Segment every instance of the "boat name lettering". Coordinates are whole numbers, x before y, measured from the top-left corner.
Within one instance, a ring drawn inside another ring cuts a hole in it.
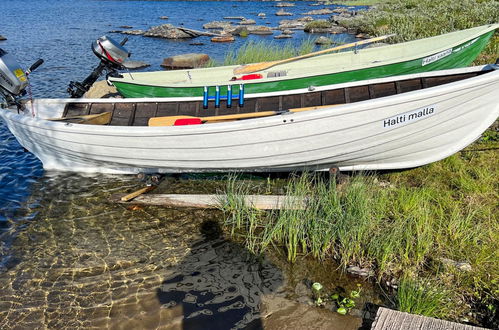
[[[426,107],[414,110],[395,116],[383,120],[383,127],[385,128],[389,127],[391,128],[395,126],[403,126],[410,123],[418,121],[418,120],[426,118],[433,115],[436,111],[436,105],[431,105]]]
[[[454,49],[453,48],[453,52],[458,52],[468,47],[477,41],[480,38],[476,38],[463,45]]]
[[[449,49],[448,49],[439,53],[435,54],[425,58],[423,58],[422,62],[422,66],[424,66],[426,65],[437,61],[452,54],[452,48],[451,48]]]

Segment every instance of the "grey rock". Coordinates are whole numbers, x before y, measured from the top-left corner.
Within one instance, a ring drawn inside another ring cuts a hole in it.
[[[285,39],[292,38],[292,35],[286,34],[282,34],[280,35],[274,36],[275,39]]]
[[[142,35],[146,32],[142,30],[124,30],[126,31],[121,31],[122,34],[133,35]]]
[[[167,16],[161,16],[158,18],[165,20],[169,19],[169,17]]]
[[[147,37],[154,37],[170,39],[183,39],[192,38],[192,35],[178,29],[172,25],[170,24],[164,24],[159,26],[153,27],[146,31],[143,35]]]
[[[256,24],[256,21],[252,19],[244,19],[246,20],[242,20],[237,24],[242,25],[252,25]]]
[[[134,26],[126,25],[123,25],[119,26],[119,28],[128,29],[132,29],[133,27]]]
[[[274,6],[279,7],[293,7],[296,5],[293,3],[283,2],[279,2]]]
[[[266,14],[264,13],[258,13],[258,15],[256,16],[261,17],[266,17]]]
[[[320,36],[315,40],[315,44],[320,45],[325,45],[332,44],[333,42],[332,40],[324,36]]]
[[[287,12],[282,9],[275,13],[276,16],[292,16],[293,14],[289,12]]]
[[[295,32],[291,30],[287,29],[286,29],[282,31],[282,34],[289,35],[294,34]]]
[[[314,20],[315,19],[310,16],[303,16],[305,17],[298,18],[297,21],[302,22],[309,22]]]
[[[472,267],[470,263],[461,261],[462,262],[458,262],[451,259],[445,258],[439,258],[440,262],[446,266],[451,267],[453,267],[461,271],[463,271],[467,272],[472,271]]]
[[[332,10],[328,8],[324,8],[324,9],[313,10],[302,14],[303,15],[325,15],[332,14],[333,12]]]
[[[151,65],[147,63],[140,61],[126,60],[123,64],[126,68],[131,69],[138,69],[148,67]]]
[[[161,66],[167,69],[173,70],[180,69],[187,69],[203,67],[211,59],[207,54],[197,53],[187,53],[189,54],[184,54],[172,56],[164,59]]]
[[[366,277],[374,275],[374,273],[368,268],[361,268],[357,266],[349,266],[346,271],[351,274],[362,277]]]
[[[7,38],[1,35],[0,36],[0,41],[8,40],[7,39]]]
[[[203,27],[205,29],[226,29],[232,26],[231,22],[225,21],[214,21],[204,24]]]
[[[245,20],[246,18],[242,16],[227,16],[222,18],[225,18],[223,19],[230,20]]]

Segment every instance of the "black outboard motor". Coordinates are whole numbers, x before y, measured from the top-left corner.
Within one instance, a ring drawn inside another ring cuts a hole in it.
[[[22,69],[13,56],[12,56],[2,49],[0,47],[0,94],[1,100],[0,105],[3,107],[8,107],[16,104],[19,110],[24,109],[20,102],[20,98],[26,94],[26,89],[28,85],[28,75],[43,63],[42,59],[37,60],[26,72]]]
[[[90,88],[95,81],[101,76],[104,71],[106,71],[106,78],[110,76],[113,77],[120,77],[118,70],[124,69],[123,63],[131,54],[123,46],[128,40],[126,37],[120,44],[108,37],[104,36],[92,43],[92,50],[94,53],[101,61],[97,67],[93,71],[82,83],[71,81],[67,90],[72,98],[78,98],[83,96]]]

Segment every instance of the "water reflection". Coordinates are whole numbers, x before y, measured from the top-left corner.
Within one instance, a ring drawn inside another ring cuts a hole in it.
[[[206,238],[194,245],[190,252],[176,268],[175,273],[164,281],[158,291],[158,297],[165,308],[165,313],[169,314],[171,318],[178,319],[182,329],[229,329],[234,328],[259,329],[263,328],[259,313],[262,296],[276,291],[283,282],[281,271],[268,262],[260,262],[248,251],[220,236],[221,231],[216,221],[205,221],[200,228]]]
[[[9,231],[2,234],[2,242],[8,236],[13,237],[11,245],[0,254],[2,260],[9,259],[0,270],[0,328],[32,328],[37,327],[60,328],[88,327],[109,328],[152,328],[160,326],[171,328],[206,328],[206,317],[215,322],[221,322],[228,327],[259,326],[258,304],[260,295],[273,290],[280,283],[281,273],[269,263],[261,263],[240,247],[223,239],[213,221],[219,214],[212,212],[155,208],[128,208],[106,202],[112,193],[137,187],[136,180],[125,177],[85,177],[72,174],[46,175],[33,185],[26,204],[35,199],[38,205],[28,212],[33,218],[28,225],[16,220]],[[183,307],[180,313],[173,305]]]

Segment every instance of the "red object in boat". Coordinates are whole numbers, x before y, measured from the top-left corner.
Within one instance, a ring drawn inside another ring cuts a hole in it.
[[[202,120],[199,118],[180,118],[182,119],[178,119],[174,122],[174,126],[189,125],[195,125],[202,124]]]
[[[247,74],[249,75],[244,75],[240,78],[243,80],[263,79],[263,75],[261,74]]]

